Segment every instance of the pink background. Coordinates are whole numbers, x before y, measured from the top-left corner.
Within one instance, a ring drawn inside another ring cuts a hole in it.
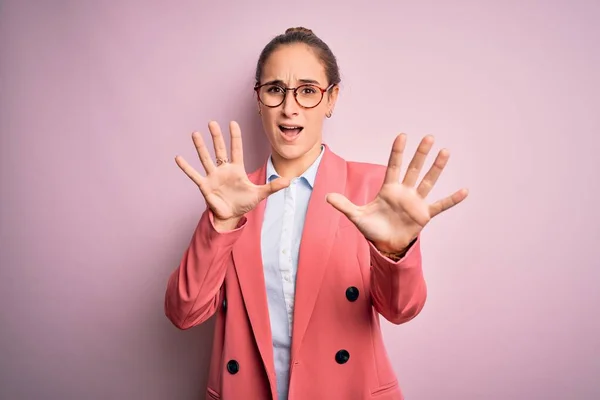
[[[420,317],[402,327],[382,324],[390,355],[408,400],[600,399],[600,272],[599,249],[600,42],[599,1],[467,1],[371,2],[315,1],[160,2],[72,1],[4,1],[0,7],[1,248],[0,253],[0,399],[196,399],[204,386],[212,323],[182,333],[170,325],[162,311],[166,278],[179,261],[204,205],[200,193],[178,168],[172,158],[179,153],[199,166],[189,134],[197,128],[207,135],[206,122],[238,120],[242,126],[249,171],[265,159],[268,149],[257,118],[251,89],[256,58],[267,41],[290,26],[302,25],[311,28],[333,47],[342,69],[342,91],[334,117],[326,123],[325,141],[340,155],[353,160],[385,163],[394,135],[407,132],[411,154],[423,134],[436,135],[436,148],[449,147],[453,156],[430,200],[467,185],[472,193],[463,205],[434,220],[424,233],[423,252],[430,299]]]

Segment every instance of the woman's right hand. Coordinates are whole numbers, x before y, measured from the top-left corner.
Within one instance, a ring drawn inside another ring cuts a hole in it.
[[[222,231],[234,229],[243,216],[256,207],[258,203],[270,195],[288,186],[291,182],[285,178],[278,178],[267,184],[255,185],[248,178],[244,165],[241,132],[239,125],[235,122],[230,122],[231,148],[231,160],[227,156],[227,151],[220,127],[217,122],[211,121],[208,126],[212,137],[217,165],[214,164],[207,148],[200,134],[196,132],[192,133],[192,138],[207,176],[201,175],[180,156],[175,157],[176,163],[183,171],[199,188],[214,216],[215,229]]]

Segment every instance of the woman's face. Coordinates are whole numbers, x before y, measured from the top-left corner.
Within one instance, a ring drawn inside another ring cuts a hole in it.
[[[327,113],[333,110],[339,90],[337,86],[324,94],[322,99],[316,107],[310,108],[302,107],[299,103],[310,106],[315,104],[321,97],[321,92],[309,86],[303,86],[302,90],[298,90],[298,102],[291,91],[287,90],[284,102],[276,107],[268,107],[259,101],[258,105],[264,129],[273,151],[273,157],[284,162],[302,159],[314,160],[319,154],[322,141],[322,126]],[[309,46],[303,44],[283,45],[272,53],[265,63],[260,84],[270,83],[261,88],[261,98],[271,105],[277,104],[282,96],[285,88],[295,88],[301,85],[308,84],[324,89],[329,85],[323,65]]]

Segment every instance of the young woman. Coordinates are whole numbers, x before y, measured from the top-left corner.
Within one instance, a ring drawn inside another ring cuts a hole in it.
[[[422,271],[419,234],[431,218],[466,199],[467,191],[463,189],[430,205],[425,199],[448,161],[449,153],[442,149],[418,186],[417,179],[434,141],[430,136],[423,138],[402,179],[400,171],[406,140],[404,133],[395,138],[387,167],[371,164],[345,161],[322,142],[323,119],[332,115],[339,92],[340,79],[337,62],[329,47],[307,28],[291,28],[268,43],[259,57],[256,72],[257,108],[273,152],[264,165],[248,175],[244,169],[241,130],[235,122],[230,122],[231,150],[229,158],[219,126],[214,122],[209,123],[216,159],[214,163],[199,133],[192,136],[206,174],[202,176],[179,156],[175,162],[199,188],[207,203],[184,257],[168,281],[164,311],[173,324],[184,330],[200,324],[217,314],[207,393],[207,399],[244,400],[302,400],[403,399],[402,393],[383,343],[378,315],[397,325],[409,321],[421,311],[426,300],[426,286]]]

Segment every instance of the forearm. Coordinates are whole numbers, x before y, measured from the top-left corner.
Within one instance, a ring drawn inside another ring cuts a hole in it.
[[[165,314],[174,325],[181,329],[187,329],[200,324],[209,319],[214,313],[218,307],[220,291],[224,281],[227,267],[233,246],[241,234],[245,223],[245,219],[241,220],[237,226],[231,226],[235,229],[220,232],[220,224],[216,223],[208,210],[203,213],[191,241],[178,266],[171,274],[168,281],[165,297]]]
[[[409,321],[418,315],[426,302],[427,291],[422,269],[422,261],[420,249],[420,238],[417,238],[400,260],[396,261],[382,255],[373,244],[369,242],[371,258],[371,290],[373,305],[377,311],[389,321],[395,324],[399,324]]]

